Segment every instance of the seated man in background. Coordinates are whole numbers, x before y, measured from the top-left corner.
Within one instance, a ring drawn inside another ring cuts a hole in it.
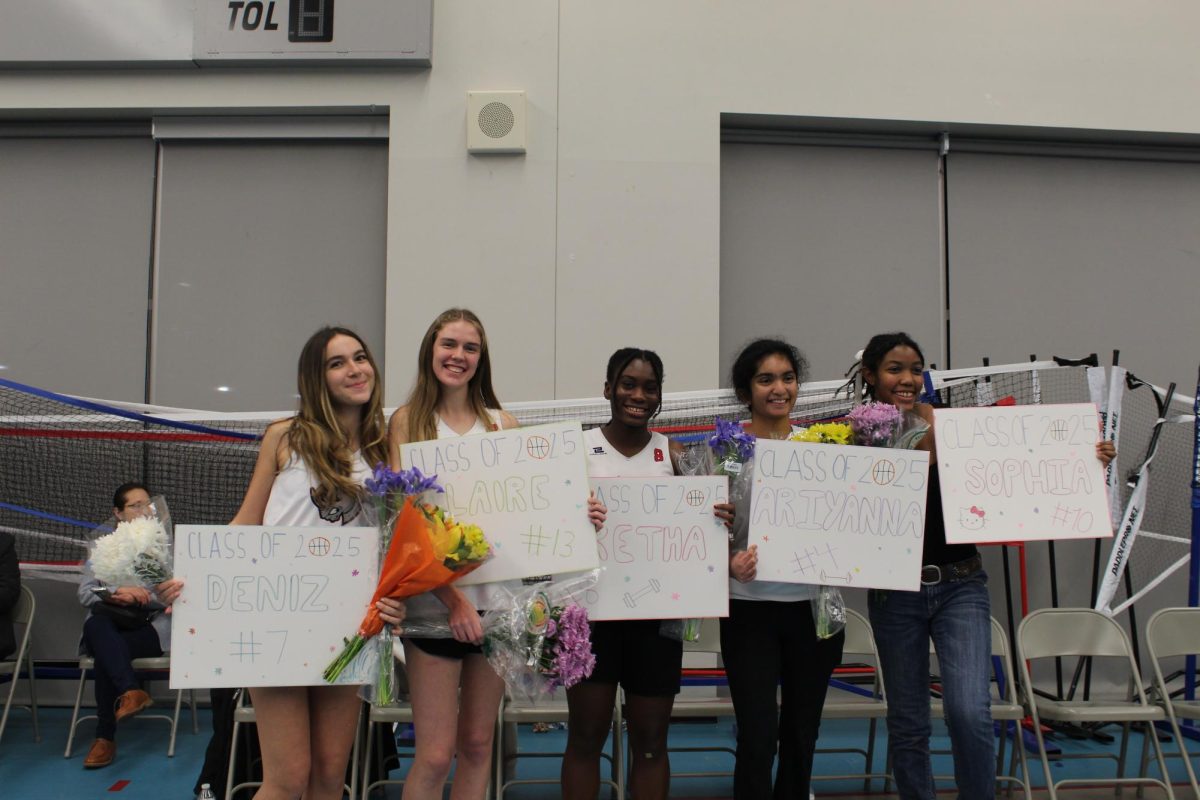
[[[14,538],[10,533],[0,532],[0,660],[15,652],[17,646],[13,622],[13,613],[20,596],[20,573]]]
[[[92,611],[83,625],[82,649],[95,659],[94,681],[97,712],[96,739],[84,760],[84,767],[92,769],[112,764],[116,751],[115,738],[116,724],[140,712],[152,704],[151,696],[139,686],[132,665],[132,659],[160,656],[170,648],[170,619],[166,613],[179,594],[182,583],[173,579],[162,582],[151,590],[142,586],[104,586],[91,572],[90,568],[85,568],[84,579],[79,586],[78,595],[81,604]],[[148,489],[141,483],[131,482],[118,487],[113,498],[113,512],[118,521],[125,521],[154,514]]]

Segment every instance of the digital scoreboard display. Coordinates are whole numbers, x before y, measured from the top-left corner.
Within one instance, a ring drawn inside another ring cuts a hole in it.
[[[290,0],[288,38],[289,42],[331,42],[333,38],[333,26],[334,0]]]

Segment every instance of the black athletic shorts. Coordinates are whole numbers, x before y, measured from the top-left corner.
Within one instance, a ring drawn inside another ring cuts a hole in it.
[[[457,660],[463,660],[467,655],[482,654],[481,646],[463,642],[450,638],[427,638],[405,637],[403,641],[411,643],[428,655]]]
[[[626,621],[602,621],[591,623],[592,650],[596,658],[595,670],[586,681],[600,683],[619,683],[628,693],[645,696],[672,696],[679,693],[681,684],[682,642],[659,635],[661,620],[630,620]]]

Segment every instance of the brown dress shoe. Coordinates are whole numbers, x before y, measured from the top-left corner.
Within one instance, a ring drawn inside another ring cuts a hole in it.
[[[148,693],[140,689],[132,689],[121,695],[118,699],[115,714],[116,721],[120,722],[139,713],[153,704],[153,700]]]
[[[84,761],[83,768],[92,769],[106,767],[112,763],[115,757],[116,746],[114,741],[98,737],[93,743]]]

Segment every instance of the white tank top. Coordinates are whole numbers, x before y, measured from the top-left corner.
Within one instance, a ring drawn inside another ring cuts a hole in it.
[[[462,435],[469,435],[491,432],[502,429],[502,421],[499,412],[489,409],[487,412],[490,418],[487,424],[477,417],[472,427],[464,433],[460,434],[455,431],[438,416],[436,420],[437,439],[453,438]]]
[[[593,477],[643,477],[674,476],[674,470],[670,455],[669,440],[661,433],[651,432],[651,439],[643,449],[631,457],[624,456],[609,443],[600,427],[585,430],[583,435],[589,475]]]
[[[310,474],[302,459],[293,453],[284,467],[275,477],[263,517],[263,525],[302,526],[317,526],[328,524],[355,526],[365,526],[369,525],[358,498],[339,497],[335,503],[324,508],[318,507],[311,492],[318,485],[315,477]],[[352,480],[360,485],[371,476],[371,471],[360,451],[354,454]]]

